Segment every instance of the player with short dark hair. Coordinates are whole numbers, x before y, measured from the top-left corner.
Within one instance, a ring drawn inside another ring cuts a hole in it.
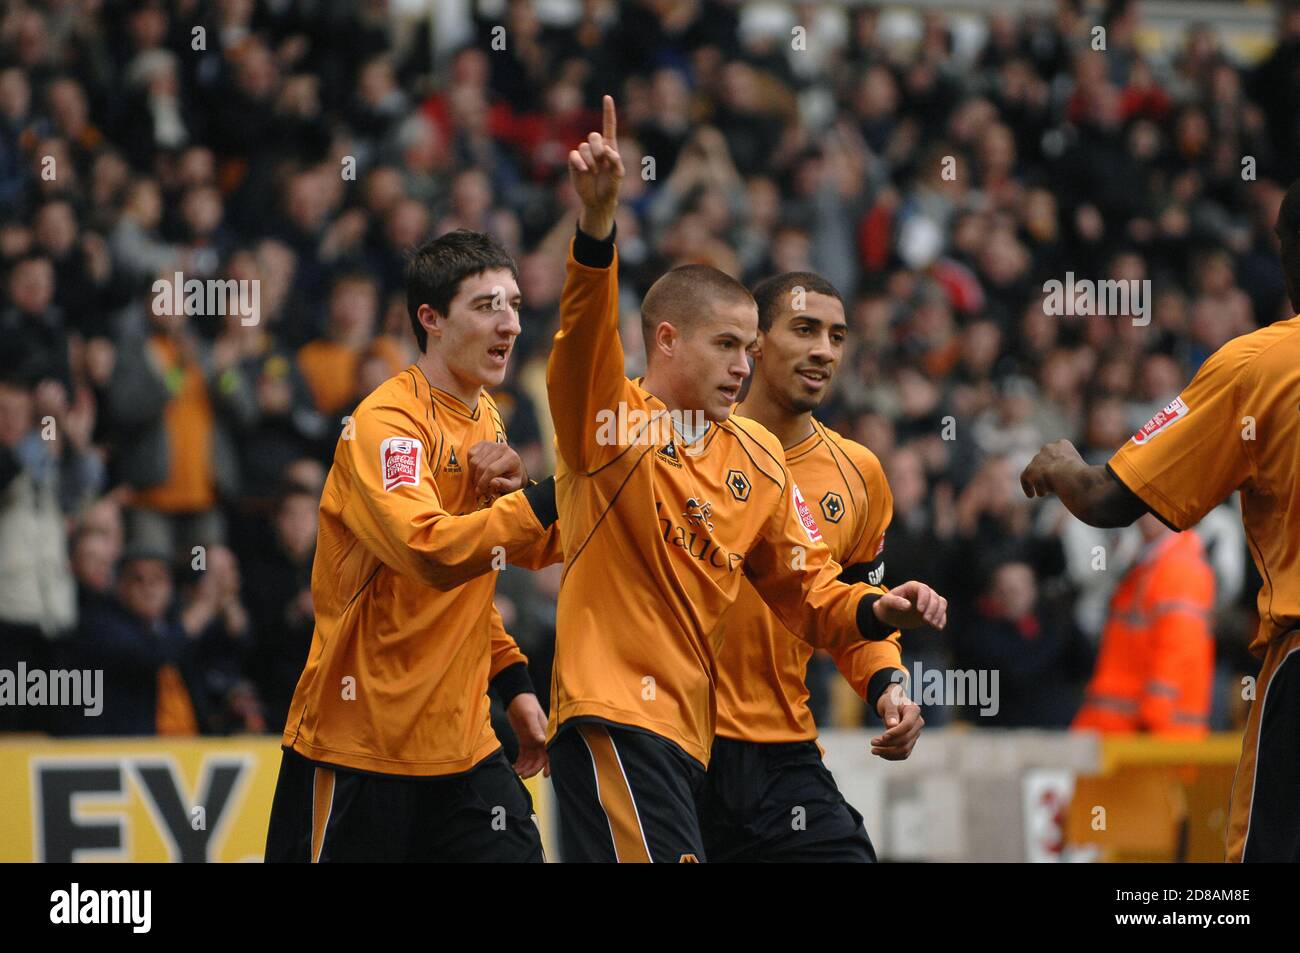
[[[528,482],[487,388],[500,385],[518,328],[519,293],[513,263],[497,241],[478,233],[456,232],[423,245],[411,258],[408,273],[411,318],[421,344],[421,358],[366,397],[345,427],[323,492],[311,588],[316,622],[309,658],[294,696],[283,738],[285,750],[268,833],[267,860],[541,861],[543,855],[528,793],[505,758],[489,721],[488,681],[505,702],[522,751],[516,767],[525,777],[545,767],[545,718],[527,675],[525,662],[492,602],[496,575],[504,560],[537,567],[559,559],[550,487]]]
[[[787,627],[747,579],[720,626],[721,644],[717,657],[717,725],[700,813],[706,851],[711,861],[766,862],[874,862],[875,852],[860,815],[847,803],[822,759],[804,675],[814,650],[808,640]],[[840,580],[884,586],[884,535],[892,516],[892,497],[879,461],[870,450],[824,426],[812,414],[828,394],[849,333],[840,294],[827,280],[811,272],[791,272],[767,279],[755,287],[759,333],[750,388],[732,419],[758,422],[780,440],[791,477],[799,482],[833,558],[843,567]],[[886,729],[872,741],[872,754],[894,761],[908,757],[924,723],[918,706],[906,697],[898,633],[878,642],[859,642],[831,651],[838,668],[859,695],[880,715]]]
[[[500,273],[496,277],[503,280],[508,272],[510,282],[518,282],[518,266],[502,245],[490,236],[465,229],[457,229],[425,244],[414,251],[407,262],[406,279],[408,314],[419,351],[426,352],[429,333],[420,316],[420,308],[424,305],[441,315],[447,314],[464,278],[491,271]],[[506,284],[492,285],[505,290]]]
[[[546,382],[559,453],[555,489],[566,567],[559,594],[552,700],[550,754],[565,860],[690,862],[706,859],[697,808],[713,738],[716,625],[746,575],[785,623],[827,647],[889,637],[895,628],[946,621],[946,601],[922,583],[908,582],[891,592],[866,583],[845,584],[786,465],[779,440],[756,423],[727,419],[749,369],[746,354],[757,338],[757,312],[751,295],[731,277],[690,266],[663,275],[646,295],[647,372],[635,382],[625,376],[620,338],[614,220],[623,168],[617,149],[614,103],[604,99],[604,133],[594,133],[569,155],[570,175],[583,206],[571,250]]]
[[[1263,581],[1257,600],[1260,624],[1250,649],[1263,660],[1245,730],[1242,754],[1233,787],[1227,833],[1228,861],[1300,861],[1300,743],[1300,556],[1300,317],[1295,315],[1229,341],[1207,359],[1180,395],[1147,423],[1103,466],[1086,464],[1069,441],[1059,440],[1043,447],[1020,476],[1027,497],[1054,495],[1081,521],[1099,527],[1126,526],[1148,511],[1175,531],[1190,528],[1235,490],[1241,493],[1242,518],[1253,559]],[[1300,310],[1300,183],[1297,179],[1284,197],[1276,226],[1286,287],[1293,309]]]

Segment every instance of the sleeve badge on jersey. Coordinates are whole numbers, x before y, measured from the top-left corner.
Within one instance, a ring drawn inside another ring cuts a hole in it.
[[[420,481],[420,465],[422,444],[412,438],[395,436],[384,439],[380,445],[381,467],[384,491],[388,492],[405,485],[416,486]]]
[[[793,498],[797,515],[811,541],[816,542],[822,539],[820,531],[809,507],[796,484],[793,484]]]
[[[1188,414],[1189,409],[1181,397],[1177,397],[1161,411],[1154,416],[1135,433],[1132,439],[1135,444],[1142,445],[1149,441],[1172,426]]]

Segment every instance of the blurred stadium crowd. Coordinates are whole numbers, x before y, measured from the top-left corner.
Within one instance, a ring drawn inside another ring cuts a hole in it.
[[[0,667],[104,668],[109,701],[102,716],[65,723],[38,709],[0,710],[4,729],[107,734],[279,732],[312,635],[310,576],[318,494],[345,416],[369,390],[414,359],[403,288],[403,250],[449,228],[489,230],[517,256],[524,326],[500,400],[511,438],[535,476],[554,469],[543,375],[576,208],[565,174],[566,151],[597,124],[600,93],[616,94],[628,181],[618,226],[630,375],[640,373],[637,303],[655,276],[681,262],[709,263],[750,283],[780,271],[814,269],[841,289],[851,321],[850,346],[821,419],[880,455],[896,498],[886,549],[888,579],[924,579],[952,599],[949,633],[905,639],[908,665],[999,668],[1002,710],[980,724],[1066,726],[1077,708],[1113,588],[1141,545],[1134,532],[1097,532],[1021,495],[1016,475],[1042,443],[1064,436],[1099,463],[1177,393],[1206,356],[1230,338],[1289,314],[1271,230],[1284,187],[1300,173],[1300,8],[1279,7],[1275,49],[1257,63],[1236,62],[1211,29],[1190,25],[1173,57],[1147,57],[1135,43],[1141,4],[1060,5],[1044,16],[992,15],[976,55],[957,55],[948,18],[926,13],[911,41],[899,40],[876,7],[798,4],[752,16],[735,2],[573,2],[576,21],[555,26],[524,1],[475,15],[471,43],[436,56],[428,22],[398,20],[385,2],[13,0],[0,27]],[[1233,725],[1256,589],[1238,519],[1229,510],[1204,528],[1217,585],[1214,727]],[[548,684],[558,566],[548,572],[505,572],[497,590],[508,627],[532,658],[539,690]],[[1042,286],[1070,271],[1081,277],[1150,279],[1152,318],[1048,316]],[[153,281],[174,276],[260,280],[259,322],[154,308]],[[814,705],[825,724],[866,714],[834,704],[833,667],[813,664]],[[931,725],[964,715],[948,707],[925,710]],[[1105,51],[1092,49],[1095,25],[1105,26]]]

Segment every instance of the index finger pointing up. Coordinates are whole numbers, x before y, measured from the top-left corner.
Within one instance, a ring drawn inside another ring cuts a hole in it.
[[[612,144],[616,144],[616,129],[617,125],[614,101],[612,95],[604,95],[603,100],[603,138]]]

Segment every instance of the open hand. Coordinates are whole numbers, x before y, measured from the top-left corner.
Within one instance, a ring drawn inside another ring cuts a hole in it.
[[[879,597],[871,608],[877,618],[886,625],[899,629],[913,628],[926,624],[941,630],[946,626],[947,600],[927,585],[916,581],[907,581]]]

